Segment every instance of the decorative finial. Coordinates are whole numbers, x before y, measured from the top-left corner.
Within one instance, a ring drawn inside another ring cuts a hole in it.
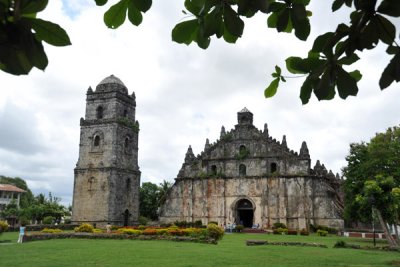
[[[191,145],[189,145],[188,149],[185,156],[185,163],[188,163],[192,162],[195,158]]]
[[[87,91],[87,94],[93,93],[93,90],[90,85]]]
[[[307,145],[308,144],[304,141],[303,141],[300,149],[300,153],[299,155],[303,158],[310,158],[309,151]]]
[[[225,127],[223,126],[222,125],[220,135],[220,139],[221,139],[225,136],[226,132],[225,131]]]
[[[268,126],[266,122],[264,125],[264,132],[263,133],[265,137],[269,137]]]
[[[282,142],[282,146],[286,147],[287,149],[286,135],[283,135]]]
[[[209,140],[207,137],[204,150],[205,152],[210,146]]]

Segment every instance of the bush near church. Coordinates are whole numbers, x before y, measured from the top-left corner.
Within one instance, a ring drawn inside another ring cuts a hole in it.
[[[7,221],[0,221],[0,235],[4,232],[8,230],[9,225],[8,225]]]

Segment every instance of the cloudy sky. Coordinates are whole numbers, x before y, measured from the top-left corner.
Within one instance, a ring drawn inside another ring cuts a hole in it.
[[[222,124],[229,131],[237,122],[237,112],[246,106],[254,115],[254,124],[260,129],[268,122],[270,135],[280,141],[285,134],[289,148],[299,152],[302,140],[307,141],[313,167],[317,158],[336,174],[344,165],[350,142],[368,141],[375,133],[400,123],[400,90],[398,83],[381,92],[378,86],[380,73],[389,60],[382,47],[365,53],[357,66],[363,75],[358,96],[345,100],[338,99],[320,102],[313,96],[309,104],[303,106],[298,96],[302,79],[292,79],[281,87],[276,96],[271,99],[264,99],[263,91],[270,81],[275,64],[284,67],[284,59],[291,55],[304,56],[311,46],[311,42],[302,42],[288,34],[277,34],[275,30],[267,28],[265,14],[245,21],[246,25],[243,38],[233,45],[214,38],[208,50],[202,50],[195,45],[187,46],[171,42],[171,31],[175,24],[184,19],[183,1],[154,1],[153,6],[145,15],[141,27],[135,27],[127,23],[117,30],[107,29],[102,20],[106,8],[94,6],[94,0],[51,0],[46,10],[38,17],[58,23],[68,32],[73,46],[59,47],[44,46],[50,62],[45,72],[34,70],[27,76],[18,77],[0,72],[0,175],[23,177],[35,193],[46,193],[50,191],[56,196],[61,197],[64,204],[72,203],[73,171],[78,158],[79,132],[79,119],[84,116],[86,91],[89,86],[95,87],[102,79],[112,74],[120,78],[131,92],[135,92],[137,99],[137,115],[141,128],[139,139],[139,163],[142,173],[141,181],[158,183],[164,180],[173,181],[181,167],[188,144],[192,145],[195,154],[200,154],[208,137],[212,143],[218,138]],[[333,31],[338,22],[348,22],[347,11],[332,15],[326,1],[313,1],[309,8],[313,13],[311,20],[313,28],[309,40],[325,31]]]

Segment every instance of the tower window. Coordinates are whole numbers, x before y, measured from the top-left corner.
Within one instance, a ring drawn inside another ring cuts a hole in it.
[[[244,164],[240,164],[239,167],[239,176],[245,176],[246,174],[246,166]]]
[[[95,136],[94,142],[94,146],[100,146],[100,136],[96,135],[98,136]]]
[[[271,163],[270,166],[271,173],[275,173],[277,170],[277,164],[275,163]]]
[[[104,111],[102,106],[98,106],[100,107],[97,107],[96,112],[96,118],[98,119],[102,119],[104,114],[103,115],[103,111]]]
[[[128,190],[130,189],[131,185],[131,180],[132,179],[128,178],[126,180],[126,186]]]
[[[125,109],[123,113],[123,116],[126,117],[127,117],[128,113],[129,112]]]
[[[241,154],[246,153],[246,147],[243,145],[242,144],[239,148],[239,153]]]

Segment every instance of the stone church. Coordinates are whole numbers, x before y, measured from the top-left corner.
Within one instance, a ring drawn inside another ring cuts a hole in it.
[[[293,151],[288,148],[285,135],[280,142],[270,136],[266,123],[262,132],[253,125],[253,114],[245,108],[237,113],[238,123],[233,130],[227,131],[222,127],[219,140],[212,144],[206,139],[204,151],[196,157],[189,145],[184,162],[160,212],[160,221],[165,223],[184,220],[190,222],[200,220],[204,223],[214,221],[221,225],[236,223],[249,227],[256,225],[265,228],[269,228],[276,222],[284,223],[291,229],[308,229],[310,224],[323,225],[338,228],[343,228],[342,213],[343,209],[341,187],[341,180],[317,161],[315,168],[310,167],[311,161],[306,142],[302,143],[299,153]]]
[[[138,139],[139,125],[135,118],[136,107],[135,94],[129,95],[126,87],[120,79],[112,75],[103,80],[97,85],[95,90],[89,87],[87,91],[85,118],[80,120],[80,134],[79,157],[74,173],[72,223],[82,223],[86,222],[100,226],[110,223],[114,225],[131,225],[137,222],[139,210],[139,199],[140,173],[138,165]]]

